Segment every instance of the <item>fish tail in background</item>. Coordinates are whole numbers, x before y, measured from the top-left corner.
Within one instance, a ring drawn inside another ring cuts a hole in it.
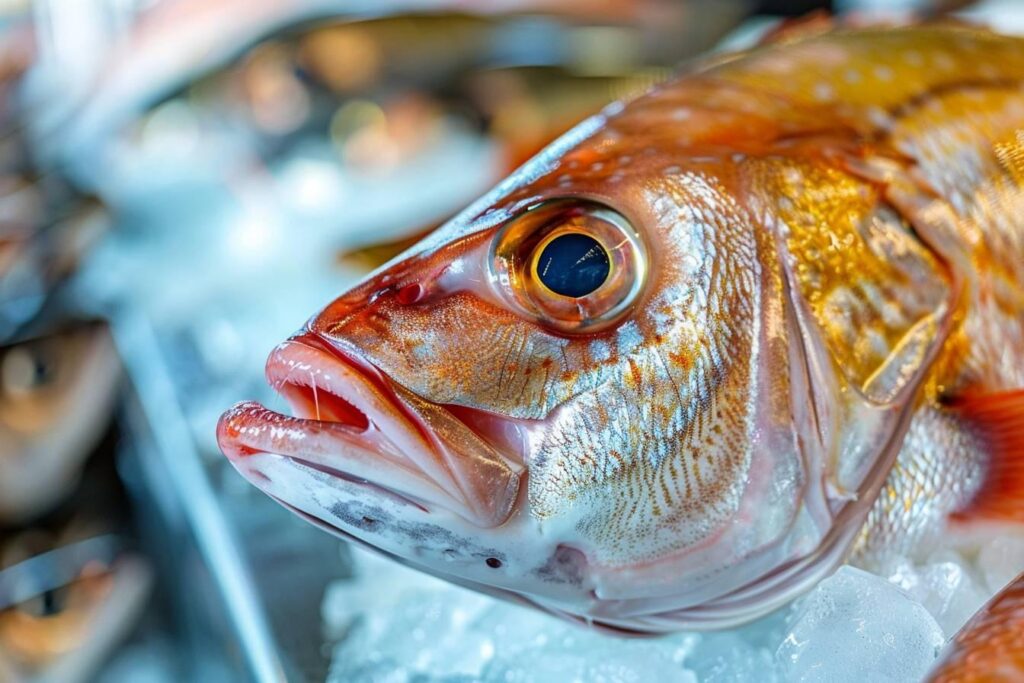
[[[1024,681],[1024,574],[1021,574],[980,610],[954,637],[940,656],[937,664],[925,679],[925,683],[967,683],[977,681]]]
[[[997,393],[970,394],[951,400],[946,404],[972,429],[985,446],[989,457],[983,482],[974,498],[962,509],[956,512],[953,518],[959,520],[984,519],[1024,523],[1024,389]]]

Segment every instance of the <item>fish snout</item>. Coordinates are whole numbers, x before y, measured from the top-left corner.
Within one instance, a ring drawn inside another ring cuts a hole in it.
[[[218,427],[218,445],[239,471],[259,487],[268,475],[249,462],[250,455],[267,453],[317,471],[366,486],[368,495],[394,495],[428,512],[437,508],[444,508],[482,528],[498,527],[510,516],[519,495],[522,464],[498,451],[481,435],[443,406],[429,402],[394,382],[354,351],[342,348],[312,331],[286,341],[271,353],[266,366],[267,382],[288,402],[294,415],[289,417],[252,402],[240,403],[222,415]]]
[[[380,323],[387,317],[387,311],[425,304],[435,297],[449,293],[442,283],[447,268],[429,263],[418,263],[410,262],[401,264],[370,279],[334,300],[307,323],[306,327],[310,333],[332,337],[343,333],[347,326],[354,324]]]

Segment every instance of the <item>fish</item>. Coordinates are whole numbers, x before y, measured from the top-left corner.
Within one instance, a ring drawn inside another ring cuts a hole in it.
[[[102,323],[89,321],[63,321],[59,323],[43,320],[31,336],[0,346],[0,526],[13,527],[37,521],[67,501],[80,483],[87,462],[101,441],[114,416],[122,372],[114,341],[107,326]]]
[[[952,530],[1024,521],[1024,41],[966,25],[935,23],[895,27],[829,27],[787,32],[746,51],[708,56],[633,100],[613,103],[560,138],[456,217],[326,306],[268,356],[266,379],[291,407],[291,416],[245,401],[225,412],[216,428],[220,447],[242,477],[313,524],[431,575],[616,634],[643,634],[726,628],[752,621],[794,600],[847,561],[862,563],[939,541]]]
[[[978,611],[947,644],[929,673],[924,677],[924,683],[980,683],[984,681],[1015,681],[1024,680],[1024,573],[1012,581]]]

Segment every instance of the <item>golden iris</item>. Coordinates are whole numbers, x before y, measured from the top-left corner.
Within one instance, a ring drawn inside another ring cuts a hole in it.
[[[501,292],[520,310],[552,328],[565,332],[592,332],[621,320],[638,297],[646,278],[647,266],[646,250],[640,234],[622,215],[604,204],[582,199],[560,199],[541,203],[512,218],[498,231],[492,247],[491,262],[492,274]]]

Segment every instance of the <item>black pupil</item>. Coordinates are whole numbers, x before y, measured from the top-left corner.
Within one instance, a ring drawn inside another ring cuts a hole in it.
[[[600,287],[608,277],[610,266],[608,255],[598,241],[587,235],[579,233],[569,233],[554,238],[544,247],[537,264],[537,275],[545,286],[556,293],[564,296],[577,298],[588,295]]]

